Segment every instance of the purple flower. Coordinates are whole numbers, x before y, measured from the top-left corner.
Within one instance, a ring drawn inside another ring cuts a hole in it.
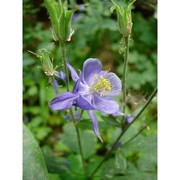
[[[116,74],[107,71],[103,71],[101,62],[97,59],[89,58],[84,63],[82,72],[80,72],[80,78],[74,69],[71,65],[67,63],[68,69],[70,70],[72,79],[75,83],[74,87],[73,92],[66,92],[60,95],[55,98],[49,103],[50,107],[54,110],[64,110],[69,108],[74,105],[82,109],[87,110],[88,114],[92,120],[93,129],[98,138],[102,141],[102,139],[99,133],[98,122],[94,113],[93,110],[98,110],[104,113],[111,114],[121,114],[119,106],[117,102],[113,100],[113,96],[116,96],[120,94],[122,88],[121,81]]]

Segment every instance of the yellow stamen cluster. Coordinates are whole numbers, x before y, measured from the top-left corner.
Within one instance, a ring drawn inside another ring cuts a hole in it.
[[[91,90],[93,90],[95,92],[99,93],[101,97],[108,94],[111,90],[112,90],[110,81],[102,76],[98,77],[98,76],[96,73],[94,77],[94,81],[95,83],[91,86]]]

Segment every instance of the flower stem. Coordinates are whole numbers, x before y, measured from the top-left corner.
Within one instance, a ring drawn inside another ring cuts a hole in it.
[[[61,43],[60,46],[61,51],[62,55],[62,59],[64,70],[65,75],[66,73],[66,87],[68,92],[69,90],[69,75],[66,63],[66,44],[65,43]]]
[[[126,107],[126,78],[127,70],[128,62],[129,48],[129,36],[123,38],[125,38],[125,48],[124,57],[124,61],[123,76],[123,112],[125,115]],[[125,116],[123,116],[123,117],[125,121]]]
[[[128,144],[138,136],[147,126],[148,128],[148,125],[155,119],[153,118],[147,122],[139,131],[139,132],[135,134],[135,135],[125,142],[123,143],[121,147],[127,145]]]
[[[156,94],[157,92],[157,88],[156,88],[151,95],[146,103],[141,110],[136,116],[132,122],[125,127],[125,128],[120,134],[114,143],[112,147],[108,150],[106,154],[102,160],[96,168],[90,175],[91,178],[98,170],[103,164],[108,157],[114,149],[121,138],[128,129],[139,117],[144,111],[148,106]]]
[[[84,112],[84,110],[82,109],[79,117],[78,122],[80,121]]]
[[[79,129],[76,125],[76,120],[75,122],[74,116],[72,110],[73,109],[70,109],[70,114],[72,121],[73,119],[74,128],[75,126],[77,136],[79,149],[80,153],[83,166],[84,170],[84,173],[87,174],[86,168],[85,161],[83,154],[82,148],[80,135],[79,130]],[[83,109],[81,112],[81,114],[78,121],[80,121],[81,118],[83,113]]]
[[[76,126],[75,126],[78,139],[78,143],[80,152],[83,165],[85,175],[86,174],[87,174],[85,160],[83,154],[81,143],[80,138],[79,128]]]
[[[66,45],[65,43],[61,43],[60,45],[60,49],[62,54],[62,59],[64,70],[65,75],[66,73],[66,86],[68,92],[70,90],[69,83],[69,75],[66,63]],[[78,142],[79,149],[82,161],[85,174],[87,174],[85,164],[85,160],[83,154],[81,143],[80,135],[78,127],[77,128],[76,123],[72,109],[71,107],[70,109],[70,115],[76,130]],[[80,121],[80,119],[82,115],[82,113],[79,119]]]

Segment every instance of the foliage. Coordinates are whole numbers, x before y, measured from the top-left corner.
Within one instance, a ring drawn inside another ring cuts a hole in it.
[[[50,22],[43,1],[34,1],[24,0],[23,3],[24,8],[23,13],[24,16],[23,33],[23,120],[26,127],[24,125],[24,156],[25,180],[28,175],[25,173],[30,173],[29,164],[34,164],[35,157],[39,157],[39,163],[42,168],[44,173],[44,177],[38,179],[48,179],[52,180],[65,179],[85,179],[82,161],[80,156],[75,128],[66,118],[68,111],[58,111],[52,112],[48,105],[49,101],[55,96],[52,86],[39,67],[40,63],[34,55],[28,52],[28,50],[38,53],[38,49],[45,47],[52,50],[54,62],[59,65],[58,70],[62,70],[61,57],[60,51],[58,47],[51,37]],[[86,3],[84,7],[76,11],[72,19],[72,29],[74,29],[74,34],[71,40],[67,45],[67,56],[70,63],[77,70],[81,68],[84,61],[90,57],[96,57],[102,61],[104,69],[113,71],[121,78],[123,74],[123,56],[118,53],[121,36],[118,31],[116,23],[116,13],[111,14],[110,9],[112,2],[105,0],[101,1],[91,0],[89,1],[78,1],[80,3]],[[152,180],[156,180],[157,168],[156,136],[157,126],[156,118],[157,108],[157,100],[155,97],[150,106],[137,121],[125,134],[116,150],[97,172],[93,179],[121,179],[126,180],[135,179],[142,180],[146,179]],[[142,107],[157,84],[157,31],[157,21],[154,15],[155,11],[149,6],[135,2],[132,12],[133,25],[130,44],[129,63],[127,75],[128,104],[127,111],[130,114],[136,115]],[[83,118],[78,125],[80,132],[84,156],[86,163],[87,171],[92,172],[97,166],[105,155],[106,151],[110,148],[117,137],[122,130],[119,125],[122,121],[121,117],[117,118],[97,112],[96,115],[99,122],[99,127],[104,143],[100,143],[93,133],[91,121],[86,113],[83,114]],[[153,122],[147,126],[142,133],[129,143],[123,146],[123,144],[138,132],[151,118]],[[58,80],[62,86],[59,89],[59,94],[66,91],[64,81]],[[69,1],[74,8],[76,1]],[[27,152],[32,153],[31,158],[27,159],[28,157]],[[71,81],[70,83],[71,91],[73,86]]]
[[[48,175],[41,150],[33,136],[24,124],[23,129],[23,167],[23,179],[26,180],[37,179],[42,179],[46,180],[48,179]]]

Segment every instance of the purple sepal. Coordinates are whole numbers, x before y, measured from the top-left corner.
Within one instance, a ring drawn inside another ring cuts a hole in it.
[[[66,59],[66,64],[71,74],[71,76],[74,82],[77,82],[79,79],[79,77],[76,72],[74,68],[69,64],[67,60]]]
[[[124,116],[124,112],[123,114],[119,108],[119,111],[116,112],[111,115],[113,116]]]
[[[52,78],[51,84],[52,84],[54,90],[56,95],[58,95],[58,84],[55,78]]]
[[[88,114],[92,120],[92,123],[93,129],[96,135],[101,141],[102,143],[103,141],[100,135],[98,126],[98,122],[95,115],[92,110],[88,110],[88,112],[87,110]]]
[[[76,103],[77,106],[84,110],[95,110],[94,106],[88,102],[86,98],[82,96],[79,96],[79,97]]]
[[[94,98],[94,104],[97,108],[99,110],[105,113],[110,114],[117,113],[115,112],[119,111],[119,106],[116,101],[111,100],[107,100],[99,96],[95,95]]]
[[[57,96],[58,97],[55,97],[51,102],[50,100],[49,106],[52,108],[50,109],[57,110],[64,110],[70,108],[75,102],[75,100],[80,96],[74,93],[68,92],[66,92],[62,94]]]

